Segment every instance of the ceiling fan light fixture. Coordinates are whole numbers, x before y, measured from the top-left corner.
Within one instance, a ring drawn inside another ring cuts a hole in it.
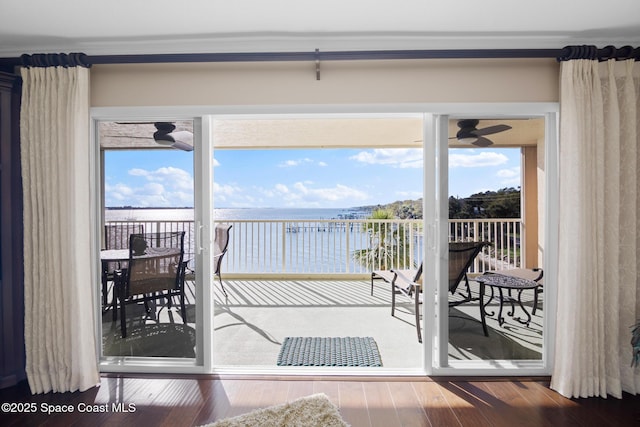
[[[154,139],[157,144],[168,146],[172,146],[175,142],[175,141],[168,139],[161,139],[157,138],[155,139]]]
[[[188,131],[178,131],[168,134],[175,140],[171,147],[186,151],[193,151],[193,134]]]
[[[458,140],[459,142],[467,144],[471,144],[475,143],[478,139],[478,137],[472,136],[465,136],[467,137],[458,138]]]
[[[173,124],[160,122],[155,124],[158,130],[153,136],[156,143],[166,146],[179,149],[185,151],[193,151],[193,134],[188,131],[179,131],[171,132],[175,127]]]

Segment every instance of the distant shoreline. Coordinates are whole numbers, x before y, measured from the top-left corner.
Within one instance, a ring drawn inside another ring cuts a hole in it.
[[[107,207],[104,209],[109,210],[133,210],[131,209],[140,210],[149,210],[170,209],[195,209],[192,207],[143,207],[125,206],[121,206],[119,207]]]
[[[145,207],[123,206],[118,206],[116,207],[105,207],[106,210],[160,210],[164,209],[167,210],[190,209],[194,209],[194,207]],[[258,208],[252,207],[239,208],[233,207],[216,207],[216,209],[284,209],[277,207],[262,207]],[[369,207],[345,207],[343,208],[320,208],[323,209],[331,209],[354,210],[369,210]],[[294,208],[297,209],[308,209],[306,208]],[[307,208],[310,209],[319,209],[317,208]]]
[[[350,208],[216,208],[211,212],[217,219],[238,220],[302,220],[333,219],[361,219],[370,215],[370,211]],[[105,221],[155,221],[162,220],[193,221],[196,211],[192,208],[150,208],[117,207],[105,209]]]

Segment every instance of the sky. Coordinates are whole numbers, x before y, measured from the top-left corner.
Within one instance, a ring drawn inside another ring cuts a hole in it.
[[[422,151],[418,149],[323,149],[223,150],[214,151],[214,207],[219,208],[275,207],[320,208],[345,208],[390,203],[398,200],[417,199],[423,195]],[[105,158],[105,195],[107,207],[127,206],[140,207],[193,207],[193,153],[176,150],[149,150],[145,151],[107,151]],[[449,154],[449,194],[458,197],[465,197],[478,192],[520,186],[520,149],[450,149]]]

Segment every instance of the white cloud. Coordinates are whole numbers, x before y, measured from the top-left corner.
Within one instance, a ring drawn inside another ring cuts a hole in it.
[[[313,182],[308,181],[304,182],[296,182],[292,185],[276,184],[273,189],[260,189],[262,195],[269,198],[276,198],[283,201],[285,206],[298,207],[327,207],[334,206],[334,203],[344,205],[345,202],[364,201],[370,198],[366,192],[341,184],[337,184],[331,187],[317,188],[313,188]]]
[[[287,160],[283,162],[282,162],[277,166],[282,167],[293,167],[298,165],[299,163],[299,161],[293,160]]]
[[[500,180],[501,185],[507,187],[516,187],[521,185],[521,180],[520,167],[519,166],[506,169],[502,169],[497,172],[496,175]]]
[[[520,177],[520,167],[514,167],[512,168],[499,170],[496,174],[498,177],[506,179],[511,179],[515,177]]]
[[[374,149],[367,151],[363,151],[349,158],[358,162],[375,165],[386,165],[399,168],[418,168],[422,167],[422,149]]]
[[[304,194],[308,193],[309,190],[305,187],[304,183],[300,182],[296,182],[293,186],[294,189],[299,191],[300,193]]]
[[[284,161],[279,164],[278,167],[292,167],[299,166],[305,164],[310,164],[314,163],[314,160],[309,158],[302,158],[304,159],[286,160]]]
[[[161,195],[165,193],[165,187],[160,183],[148,183],[143,187],[143,191],[148,194],[151,195]]]
[[[289,193],[289,190],[287,186],[283,184],[276,184],[275,188],[278,192],[286,194],[287,193]]]
[[[244,188],[234,184],[220,184],[214,181],[213,186],[213,195],[215,207],[236,207],[240,208],[249,207],[256,207],[256,199],[249,194]]]
[[[190,173],[182,169],[173,167],[162,167],[155,170],[148,170],[140,168],[133,168],[128,171],[128,175],[133,178],[126,184],[122,183],[110,184],[105,185],[106,206],[121,206],[125,205],[151,207],[193,206],[193,179]]]
[[[222,185],[214,181],[213,186],[213,196],[215,202],[225,202],[233,198],[238,194],[242,192],[242,188],[232,185],[226,184]]]
[[[142,177],[152,182],[156,182],[167,183],[169,187],[185,189],[188,190],[193,188],[193,179],[190,173],[182,169],[173,167],[162,167],[153,171],[136,168],[129,170],[129,175],[134,176]]]
[[[145,176],[149,173],[146,170],[137,168],[133,168],[128,171],[128,174],[132,176]]]
[[[120,183],[112,186],[105,184],[105,192],[114,196],[119,199],[123,199],[134,194],[134,190],[127,185]]]
[[[449,155],[449,167],[452,168],[462,167],[467,168],[494,166],[498,166],[508,162],[508,157],[504,154],[488,151],[482,151],[482,152],[471,154],[462,154],[454,153]]]

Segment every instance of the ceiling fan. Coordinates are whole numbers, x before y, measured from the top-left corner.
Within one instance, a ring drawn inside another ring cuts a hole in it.
[[[140,122],[130,123],[116,123],[120,125],[144,125],[153,124],[157,130],[153,134],[154,141],[158,144],[186,151],[193,151],[193,133],[185,130],[175,132],[176,126],[173,122]],[[143,139],[148,139],[151,137],[130,135],[120,135],[120,137]]]
[[[176,127],[173,123],[167,122],[155,122],[154,125],[157,130],[153,135],[155,142],[162,145],[165,145],[185,151],[193,151],[193,134],[188,131],[175,131]]]
[[[491,126],[485,128],[477,129],[477,125],[479,124],[479,120],[475,119],[466,119],[462,120],[459,120],[457,124],[460,129],[455,136],[448,139],[457,139],[459,142],[471,144],[481,147],[486,147],[492,145],[493,142],[483,136],[502,132],[511,129],[512,127],[508,125],[502,124]]]

